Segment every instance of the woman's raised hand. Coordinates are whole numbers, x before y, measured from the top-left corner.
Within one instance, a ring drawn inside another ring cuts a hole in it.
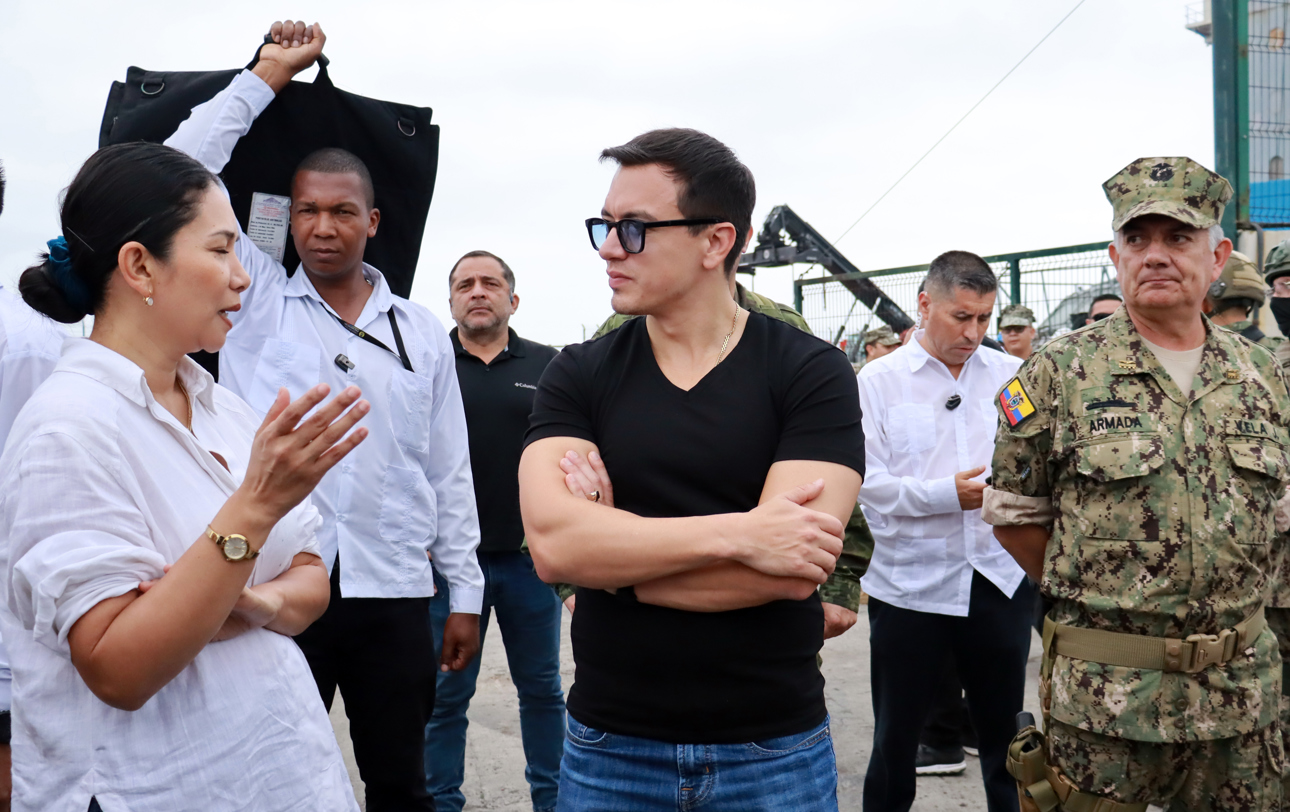
[[[329,392],[328,385],[319,384],[290,404],[287,389],[280,389],[277,397],[254,438],[246,476],[238,490],[248,505],[261,512],[261,516],[274,523],[309,495],[324,475],[368,435],[367,429],[353,427],[370,409],[370,403],[359,399],[362,392],[356,387],[349,387],[309,416],[304,416],[320,404]]]

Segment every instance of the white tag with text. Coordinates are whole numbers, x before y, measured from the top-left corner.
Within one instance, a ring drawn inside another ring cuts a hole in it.
[[[247,235],[252,242],[265,253],[280,263],[283,261],[289,225],[290,207],[291,201],[290,197],[255,192],[253,196],[247,230]]]

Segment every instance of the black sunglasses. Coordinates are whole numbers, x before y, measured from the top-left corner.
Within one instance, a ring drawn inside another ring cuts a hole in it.
[[[585,221],[593,248],[599,251],[607,239],[611,229],[617,229],[619,242],[626,253],[637,254],[644,250],[646,229],[675,226],[710,225],[729,221],[716,218],[684,219],[646,222],[632,219],[626,219],[614,222],[599,218],[590,218]]]

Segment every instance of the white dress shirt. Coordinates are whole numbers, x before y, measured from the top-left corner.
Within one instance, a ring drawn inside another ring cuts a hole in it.
[[[956,616],[968,616],[973,570],[980,573],[1011,597],[1025,574],[993,536],[991,527],[982,521],[980,510],[961,510],[953,474],[984,465],[988,470],[976,479],[988,478],[997,427],[996,393],[1020,368],[1021,359],[987,348],[979,348],[963,365],[957,381],[943,363],[930,355],[921,344],[922,330],[910,342],[886,356],[868,362],[858,374],[866,450],[866,476],[858,497],[875,539],[875,550],[862,585],[867,594],[904,609]],[[962,400],[954,410],[946,409],[947,400],[956,395]]]
[[[63,341],[70,335],[57,323],[31,309],[19,298],[0,286],[0,450],[4,446],[13,423],[22,407],[34,391],[52,372],[58,361]],[[0,639],[0,711],[9,711],[11,704],[11,673],[7,650]]]
[[[346,331],[300,268],[289,278],[284,268],[240,233],[235,252],[252,279],[220,357],[220,381],[263,413],[271,406],[279,387],[286,387],[294,400],[321,381],[330,385],[334,395],[350,384],[359,386],[372,408],[361,424],[369,429],[369,437],[321,481],[312,498],[325,520],[318,539],[329,571],[339,551],[341,563],[341,594],[346,597],[422,597],[435,594],[430,560],[449,583],[451,612],[480,613],[484,582],[475,554],[480,536],[469,456],[467,428],[456,372],[454,349],[443,326],[428,310],[393,294],[379,271],[364,264],[364,273],[374,289],[355,324],[393,350],[396,344],[387,313],[393,310],[414,372],[407,372],[398,357]],[[237,142],[276,95],[260,78],[245,70],[218,96],[196,108],[166,143],[191,155],[216,174],[223,169]],[[334,360],[343,353],[355,366],[343,371]]]
[[[261,628],[205,647],[192,662],[137,711],[114,709],[93,695],[71,662],[68,635],[75,622],[100,602],[135,590],[143,579],[156,579],[194,543],[211,544],[202,533],[245,476],[253,437],[261,421],[253,410],[187,358],[178,372],[192,399],[192,433],[155,400],[138,365],[89,339],[70,338],[56,369],[19,413],[0,463],[0,526],[7,528],[6,545],[0,545],[5,600],[0,616],[14,665],[13,800],[14,810],[85,810],[94,796],[105,812],[172,812],[176,810],[357,810],[344,762],[306,660],[292,638]],[[306,500],[276,524],[254,565],[249,584],[265,583],[286,570],[296,553],[317,551],[318,512]],[[211,452],[227,460],[227,471]]]

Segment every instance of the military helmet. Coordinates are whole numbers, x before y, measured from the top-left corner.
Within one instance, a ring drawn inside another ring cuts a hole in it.
[[[1231,299],[1242,298],[1255,300],[1261,305],[1265,299],[1265,284],[1251,259],[1240,252],[1233,251],[1225,265],[1219,278],[1210,287],[1208,297],[1215,302]]]
[[[1270,285],[1276,278],[1290,274],[1290,239],[1276,245],[1267,256],[1264,267],[1264,279]]]

